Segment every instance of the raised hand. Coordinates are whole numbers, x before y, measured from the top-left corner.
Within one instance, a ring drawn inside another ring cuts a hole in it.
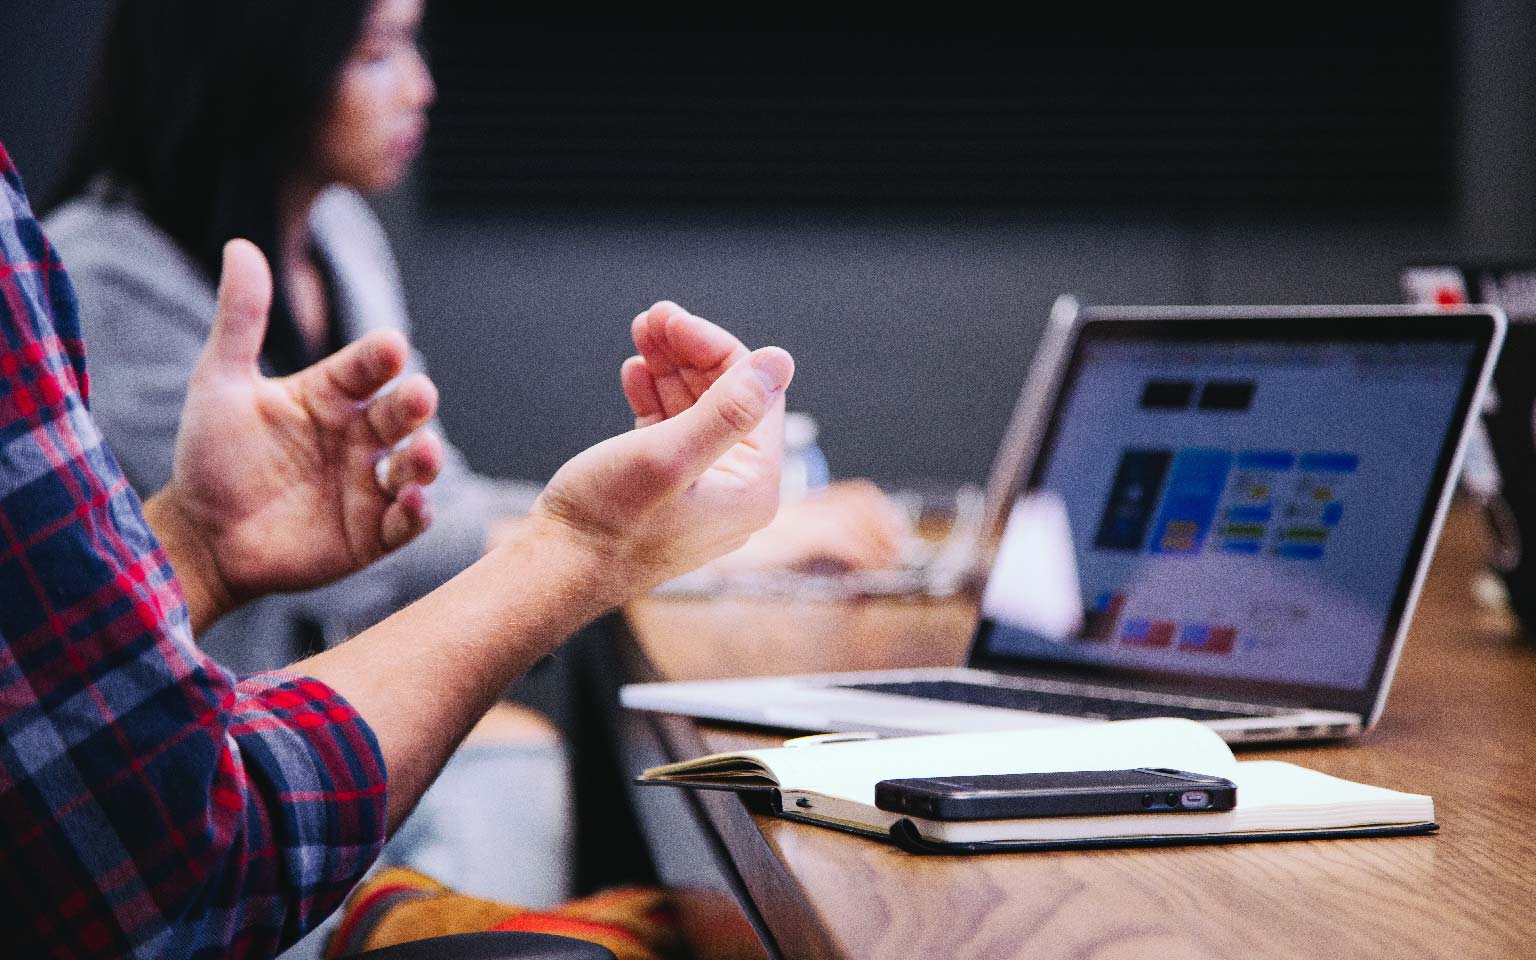
[[[718,569],[729,571],[780,569],[879,569],[897,565],[906,531],[894,507],[874,485],[865,481],[848,481],[834,485],[823,493],[784,507],[742,548],[721,559]],[[720,328],[692,316],[674,304],[663,302],[636,317],[631,331],[640,354],[627,360],[621,372],[622,383],[639,427],[679,414],[700,399],[709,386],[748,353],[739,340]]]
[[[555,521],[568,537],[600,557],[613,603],[737,548],[772,518],[777,507],[782,448],[784,392],[793,376],[793,360],[785,351],[770,346],[751,353],[730,333],[665,301],[636,317],[632,331],[640,355],[627,360],[620,374],[624,392],[636,416],[636,429],[598,444],[573,458],[550,480],[534,509],[534,518]]]
[[[226,245],[217,311],[209,341],[191,377],[175,453],[172,481],[146,508],[185,585],[195,626],[204,625],[232,606],[260,594],[318,586],[355,571],[414,538],[431,522],[423,488],[434,479],[444,460],[441,441],[427,432],[416,433],[433,417],[438,393],[425,375],[408,376],[387,393],[379,392],[402,372],[409,349],[400,334],[374,334],[288,378],[265,378],[257,367],[272,297],[272,278],[263,256],[252,244],[238,240]]]

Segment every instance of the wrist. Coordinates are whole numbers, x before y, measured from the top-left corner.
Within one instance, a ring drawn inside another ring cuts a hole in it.
[[[232,592],[224,581],[211,548],[203,533],[181,507],[173,486],[169,486],[150,498],[144,505],[144,515],[169,559],[187,604],[194,634],[198,633],[236,606]]]
[[[615,549],[611,538],[582,529],[554,514],[535,508],[528,516],[508,525],[493,552],[514,560],[518,564],[526,563],[555,575],[565,596],[579,614],[591,619],[626,602],[644,586],[631,571],[632,566]]]

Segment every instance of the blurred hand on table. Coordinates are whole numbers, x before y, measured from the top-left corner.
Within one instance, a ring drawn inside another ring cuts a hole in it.
[[[902,511],[868,480],[840,481],[800,500],[783,504],[768,526],[754,534],[744,546],[714,562],[713,569],[724,574],[783,570],[826,573],[888,569],[902,564],[904,543],[912,536],[910,525]]]

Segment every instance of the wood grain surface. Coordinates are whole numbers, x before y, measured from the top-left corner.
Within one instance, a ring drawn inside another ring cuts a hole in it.
[[[773,817],[728,794],[713,794],[702,805],[784,956],[870,958],[1120,958],[1443,957],[1536,957],[1536,646],[1515,639],[1508,615],[1476,605],[1471,588],[1481,551],[1479,519],[1467,508],[1457,508],[1443,539],[1381,724],[1363,739],[1348,744],[1243,750],[1241,756],[1289,760],[1343,777],[1433,796],[1442,831],[1426,837],[950,857],[917,857],[887,845]],[[973,611],[956,602],[658,601],[640,603],[628,611],[636,640],[660,674],[670,679],[958,663],[963,657]],[[761,731],[714,726],[681,718],[658,718],[675,756],[777,742]]]

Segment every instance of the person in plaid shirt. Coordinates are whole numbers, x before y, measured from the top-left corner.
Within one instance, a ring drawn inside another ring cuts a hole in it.
[[[359,568],[415,537],[430,522],[422,490],[441,466],[441,442],[418,429],[435,411],[436,390],[420,375],[396,381],[408,347],[395,333],[366,338],[290,378],[262,378],[257,367],[272,281],[260,252],[240,240],[226,247],[216,319],[192,378],[169,486],[141,505],[91,421],[84,351],[68,276],[32,216],[14,165],[0,146],[0,942],[16,956],[273,956],[337,906],[470,728],[509,682],[582,624],[633,595],[738,546],[776,510],[784,392],[794,372],[789,354],[771,346],[750,353],[731,334],[665,301],[634,318],[637,350],[620,376],[637,428],[580,453],[554,476],[526,521],[482,560],[408,609],[294,669],[236,679],[197,651],[192,634],[240,603],[269,592],[316,586]]]

